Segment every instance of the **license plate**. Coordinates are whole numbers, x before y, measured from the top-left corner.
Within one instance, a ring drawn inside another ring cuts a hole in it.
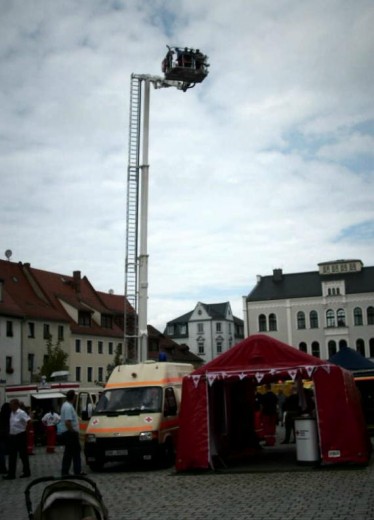
[[[123,449],[121,450],[106,450],[105,454],[107,455],[105,456],[123,456],[128,455],[128,451],[127,449]]]

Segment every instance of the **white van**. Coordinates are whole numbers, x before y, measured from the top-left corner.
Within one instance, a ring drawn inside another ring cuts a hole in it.
[[[132,365],[120,365],[114,369],[96,406],[87,428],[84,448],[87,464],[93,470],[100,470],[107,461],[155,461],[163,465],[171,465],[174,461],[178,424],[178,416],[181,398],[182,378],[193,371],[193,366],[189,364],[165,362],[148,361],[143,363]]]

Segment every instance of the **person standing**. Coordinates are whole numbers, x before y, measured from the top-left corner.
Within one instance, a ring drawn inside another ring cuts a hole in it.
[[[11,410],[9,422],[9,461],[8,474],[2,478],[9,480],[15,479],[17,460],[17,454],[19,454],[23,467],[23,472],[20,476],[20,478],[27,478],[31,475],[27,450],[27,431],[28,425],[31,419],[25,411],[21,409],[19,399],[12,399],[10,402],[10,408]]]
[[[6,465],[6,456],[8,455],[9,433],[10,412],[11,413],[9,402],[5,402],[2,406],[0,412],[0,474],[7,474],[8,472]]]
[[[71,464],[73,461],[73,470],[75,475],[84,475],[81,469],[81,448],[79,438],[79,420],[74,406],[74,402],[76,397],[74,390],[69,390],[66,396],[66,400],[62,406],[61,411],[60,420],[61,422],[60,427],[62,442],[65,447],[62,462],[61,473],[62,477],[68,476]]]
[[[271,384],[265,384],[265,390],[266,390],[262,397],[261,402],[261,409],[263,428],[265,444],[267,446],[274,446],[275,443],[276,427],[278,415],[277,410],[277,406],[278,402],[277,397],[271,389]]]
[[[301,408],[299,404],[299,397],[297,391],[297,389],[294,385],[291,389],[291,393],[286,399],[284,403],[283,409],[285,413],[285,437],[281,444],[286,444],[290,443],[291,433],[293,434],[293,443],[295,443],[295,419],[301,412]]]
[[[46,451],[48,453],[55,453],[56,440],[57,436],[56,427],[60,420],[60,416],[55,412],[53,408],[44,415],[41,420],[46,429],[46,438],[47,442]]]

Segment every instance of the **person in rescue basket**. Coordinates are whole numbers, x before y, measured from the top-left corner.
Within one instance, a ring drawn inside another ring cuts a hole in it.
[[[73,461],[73,470],[75,475],[85,475],[81,469],[81,448],[79,438],[79,422],[77,414],[74,407],[74,402],[76,397],[74,390],[69,390],[66,396],[66,400],[62,406],[60,418],[61,424],[61,434],[62,442],[65,447],[62,462],[61,473],[62,477],[68,476],[71,464]]]
[[[17,454],[19,453],[23,468],[23,472],[20,476],[20,478],[25,478],[30,477],[30,472],[29,459],[27,451],[27,434],[26,430],[31,419],[25,411],[20,408],[20,403],[18,399],[12,399],[10,402],[10,408],[11,410],[9,422],[9,459],[8,474],[2,479],[11,480],[15,479],[17,460]]]

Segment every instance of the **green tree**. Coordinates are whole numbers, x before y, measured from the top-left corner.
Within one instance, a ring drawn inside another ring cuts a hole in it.
[[[122,344],[118,343],[116,348],[114,357],[113,362],[107,365],[107,380],[115,367],[124,363],[124,361],[122,355]]]
[[[40,370],[40,376],[46,376],[47,380],[48,380],[53,372],[57,371],[68,370],[69,368],[67,364],[68,355],[62,348],[59,341],[55,344],[53,344],[53,339],[51,335],[46,342],[46,354],[44,358],[43,364]]]

